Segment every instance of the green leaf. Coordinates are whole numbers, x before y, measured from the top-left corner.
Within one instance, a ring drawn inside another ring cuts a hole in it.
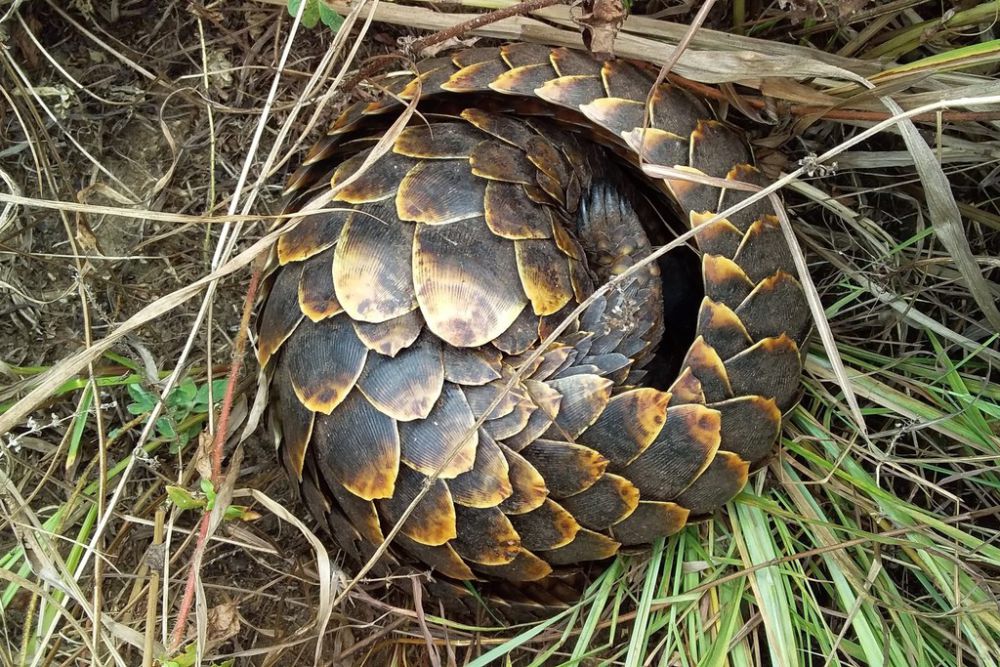
[[[182,399],[184,403],[190,403],[195,398],[198,391],[198,387],[193,379],[189,377],[185,377],[178,386],[175,391],[179,399]]]
[[[323,24],[330,28],[332,32],[337,33],[343,24],[344,20],[340,15],[331,8],[322,0],[317,0],[318,10],[319,17]]]
[[[217,493],[213,484],[209,479],[202,478],[200,481],[200,488],[205,495],[207,500],[206,504],[206,508],[210,510],[214,509],[217,497]]]
[[[310,29],[315,27],[319,23],[320,15],[317,0],[288,0],[288,11],[291,17],[298,15],[301,3],[306,2],[305,7],[302,11],[301,24]]]
[[[85,389],[82,397],[75,414],[74,414],[65,465],[65,470],[72,470],[78,457],[84,430],[88,421],[90,409],[93,403],[93,394],[89,385]]]
[[[127,405],[126,409],[130,414],[137,415],[147,414],[152,410],[152,406],[148,406],[138,403],[134,402]]]
[[[156,427],[158,432],[162,437],[172,439],[177,437],[177,434],[171,419],[168,417],[164,416],[156,419]]]
[[[214,380],[211,384],[205,383],[199,388],[194,400],[195,409],[202,412],[207,411],[209,394],[209,387],[211,386],[213,399],[217,403],[221,401],[224,395],[227,384],[227,379]]]
[[[227,520],[239,520],[250,521],[260,517],[258,513],[250,511],[247,506],[237,505],[230,505],[225,508],[224,517]]]
[[[168,485],[166,487],[168,498],[174,505],[183,510],[190,510],[205,508],[205,500],[197,498],[183,487]]]
[[[151,411],[157,402],[157,397],[152,393],[138,384],[127,384],[126,389],[133,401],[127,408],[131,414],[142,414]]]
[[[162,663],[164,667],[190,667],[195,664],[197,657],[197,643],[195,642],[185,647],[184,653],[176,655],[171,659],[167,660]]]

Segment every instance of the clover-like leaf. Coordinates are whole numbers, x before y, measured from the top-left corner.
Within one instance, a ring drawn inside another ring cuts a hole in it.
[[[314,28],[320,20],[320,14],[317,0],[288,0],[288,11],[290,16],[295,17],[299,12],[301,3],[306,2],[305,7],[302,11],[301,24],[307,28]]]

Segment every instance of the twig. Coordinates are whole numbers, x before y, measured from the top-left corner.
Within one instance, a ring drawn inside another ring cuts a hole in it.
[[[159,595],[160,569],[155,563],[150,566],[150,577],[147,602],[143,658],[143,667],[152,667],[154,656],[155,633],[156,623],[156,608]],[[158,550],[162,555],[165,510],[158,509],[155,514],[153,549]]]
[[[543,8],[559,4],[566,4],[568,0],[528,0],[522,3],[479,15],[473,18],[412,42],[404,53],[402,49],[395,53],[374,57],[367,62],[345,85],[343,91],[348,94],[364,80],[381,72],[393,62],[400,60],[408,60],[411,54],[417,54],[429,47],[459,36],[483,26],[516,16],[524,15]]]
[[[836,109],[828,107],[809,105],[792,104],[784,108],[794,116],[815,116],[819,119],[845,121],[881,122],[894,117],[888,112],[851,109]],[[986,122],[1000,120],[1000,110],[982,111],[960,111],[945,110],[923,113],[910,117],[915,122],[930,123],[935,124],[941,121],[948,122]],[[672,83],[682,86],[704,97],[722,101],[729,101],[728,95],[717,88],[691,80],[672,73],[669,78]],[[769,104],[764,98],[744,96],[741,101],[756,109],[765,109]]]

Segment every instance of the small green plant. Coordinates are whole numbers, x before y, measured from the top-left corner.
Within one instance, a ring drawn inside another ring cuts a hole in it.
[[[192,667],[197,661],[197,646],[194,642],[186,646],[184,652],[162,662],[162,667]],[[209,667],[232,667],[235,663],[234,659],[229,659],[219,663],[212,662]]]
[[[199,386],[192,378],[186,378],[170,392],[164,403],[164,414],[157,419],[155,425],[158,436],[171,442],[170,449],[171,453],[176,453],[185,447],[201,430],[204,419],[211,407],[209,403],[209,382]],[[149,414],[155,407],[158,397],[140,384],[128,384],[127,390],[132,400],[126,407],[127,411],[134,415]],[[221,379],[211,382],[212,396],[215,402],[221,401],[227,380]]]
[[[210,512],[214,509],[217,497],[217,493],[210,480],[202,478],[200,482],[201,494],[196,495],[182,487],[170,485],[166,486],[168,497],[172,503],[182,510],[198,510]],[[229,520],[253,521],[261,516],[245,506],[235,505],[228,505],[225,510],[224,519]]]
[[[339,30],[343,23],[344,19],[321,0],[287,0],[288,13],[293,17],[297,15],[303,2],[305,3],[301,21],[306,28],[313,29],[320,21],[335,33]]]

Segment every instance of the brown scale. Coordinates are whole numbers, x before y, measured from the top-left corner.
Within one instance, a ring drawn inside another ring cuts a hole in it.
[[[258,324],[258,355],[271,384],[273,420],[281,432],[280,456],[307,505],[352,559],[367,558],[422,490],[426,489],[378,571],[388,573],[413,566],[437,572],[432,589],[467,611],[479,603],[454,581],[476,579],[502,616],[542,616],[580,590],[590,563],[671,535],[693,518],[709,516],[734,497],[775,448],[782,420],[800,396],[801,355],[811,328],[808,307],[781,230],[766,200],[708,227],[713,214],[746,198],[747,192],[675,179],[655,181],[634,170],[641,161],[729,180],[765,185],[743,138],[688,92],[661,83],[642,64],[594,61],[581,52],[526,44],[471,49],[416,64],[416,74],[396,74],[375,85],[409,100],[420,91],[418,113],[387,154],[336,194],[330,192],[355,172],[401,105],[394,99],[354,104],[337,119],[288,182],[288,213],[307,205],[336,211],[308,214],[277,242],[277,265]],[[537,348],[592,291],[692,225],[701,254],[679,250],[597,299],[545,351]]]

